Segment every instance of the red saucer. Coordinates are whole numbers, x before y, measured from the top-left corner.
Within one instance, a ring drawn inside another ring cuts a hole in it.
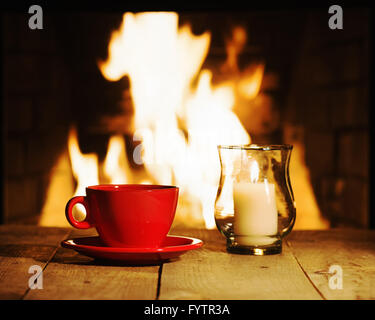
[[[141,264],[148,263],[154,263],[178,257],[179,256],[190,250],[200,248],[203,244],[202,240],[183,236],[178,236],[168,235],[161,247],[157,248],[129,248],[109,247],[102,243],[102,242],[98,236],[67,239],[61,242],[62,247],[72,249],[84,255],[95,258],[102,259],[106,259],[131,263],[137,263]]]

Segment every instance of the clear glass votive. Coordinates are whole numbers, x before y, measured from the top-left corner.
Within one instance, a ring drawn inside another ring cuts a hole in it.
[[[221,167],[221,175],[215,205],[215,219],[217,227],[227,240],[227,251],[233,253],[257,255],[277,254],[282,252],[282,239],[292,230],[296,216],[295,203],[289,175],[289,165],[292,149],[292,145],[251,145],[218,145]]]

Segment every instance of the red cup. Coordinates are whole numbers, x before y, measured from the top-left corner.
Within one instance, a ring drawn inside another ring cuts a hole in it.
[[[102,241],[107,245],[113,247],[149,247],[151,248],[160,247],[167,235],[174,219],[178,198],[179,188],[174,186],[152,185],[138,185],[130,184],[128,185],[102,185],[90,186],[86,188],[86,196],[76,196],[69,200],[66,206],[65,213],[67,219],[72,226],[79,229],[84,229],[95,227]],[[76,203],[82,204],[86,210],[86,218],[82,221],[78,221],[73,217],[72,210]]]

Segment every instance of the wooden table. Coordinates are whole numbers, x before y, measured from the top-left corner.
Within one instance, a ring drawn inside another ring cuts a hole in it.
[[[60,246],[60,241],[70,237],[85,236],[95,234],[93,230],[80,231],[68,228],[52,228],[16,225],[0,225],[0,299],[156,299],[166,300],[173,299],[214,299],[218,300],[251,299],[375,299],[375,231],[365,230],[293,231],[284,242],[282,254],[269,256],[253,256],[230,254],[226,252],[224,239],[217,230],[185,229],[172,229],[171,234],[190,236],[202,239],[204,243],[203,247],[186,253],[176,260],[153,266],[124,266],[119,264],[100,262]],[[43,289],[30,289],[28,283],[30,277],[29,268],[33,265],[39,265],[43,271]],[[329,269],[335,265],[342,269],[342,289],[338,288],[339,269]]]

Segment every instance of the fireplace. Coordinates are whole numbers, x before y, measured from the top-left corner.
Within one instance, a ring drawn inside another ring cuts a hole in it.
[[[199,73],[206,69],[212,75],[202,79],[214,88],[234,79],[245,79],[248,72],[251,86],[247,97],[237,96],[232,110],[253,143],[291,143],[295,146],[291,170],[291,177],[297,203],[297,228],[321,228],[346,226],[367,228],[375,226],[369,206],[369,102],[370,13],[366,8],[345,8],[344,30],[329,30],[328,25],[328,10],[257,11],[233,12],[180,12],[176,21],[180,30],[188,23],[191,27],[191,34],[197,37],[210,33],[206,57],[202,61],[193,80],[196,89],[199,84]],[[105,163],[109,163],[109,171],[118,165],[140,182],[151,182],[141,166],[132,155],[142,142],[134,137],[135,107],[130,76],[122,75],[109,81],[100,67],[102,61],[108,61],[108,49],[113,31],[119,30],[123,20],[123,13],[67,12],[45,14],[43,30],[30,30],[25,22],[28,14],[10,12],[2,14],[3,32],[3,98],[5,118],[4,150],[5,158],[3,223],[25,223],[51,225],[62,225],[65,218],[63,210],[65,203],[77,190],[78,182],[72,161],[72,147],[83,158],[90,158],[82,166],[88,170],[93,160],[101,166],[96,169],[97,181],[110,182],[110,173],[105,172]],[[110,162],[108,149],[118,141],[126,160]],[[158,183],[174,181],[157,177],[160,171],[156,170],[154,177]],[[189,224],[192,216],[182,214],[181,223]],[[194,205],[189,205],[188,211],[195,213]],[[129,14],[129,19],[135,19],[136,14]],[[196,226],[208,226],[200,221]],[[253,80],[260,75],[261,81]]]

